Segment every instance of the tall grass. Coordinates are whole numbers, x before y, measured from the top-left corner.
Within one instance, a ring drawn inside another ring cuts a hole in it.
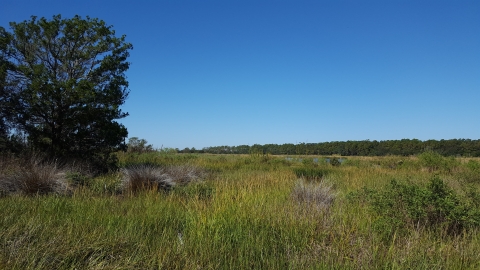
[[[53,193],[66,195],[71,191],[69,183],[67,180],[67,172],[66,168],[61,168],[57,162],[43,159],[39,156],[32,156],[32,157],[25,159],[10,157],[3,157],[0,173],[0,194],[6,195],[14,193],[21,193],[27,195],[44,194]]]
[[[72,189],[71,196],[48,195],[44,196],[6,196],[0,199],[0,269],[378,269],[383,268],[406,269],[478,269],[480,265],[480,232],[477,226],[466,226],[453,235],[445,230],[419,225],[405,227],[408,233],[393,233],[387,239],[376,223],[386,213],[374,211],[370,198],[361,195],[364,187],[382,194],[390,189],[392,179],[420,187],[427,187],[429,182],[435,175],[456,194],[458,202],[474,201],[480,185],[478,181],[465,178],[475,172],[477,159],[459,160],[454,169],[439,169],[431,171],[417,158],[392,157],[380,158],[350,158],[338,166],[285,161],[283,157],[260,158],[249,156],[203,155],[159,155],[148,153],[149,155],[119,158],[127,169],[142,163],[148,163],[165,174],[168,168],[194,168],[203,172],[201,180],[171,186],[169,192],[159,192],[152,188],[139,189],[134,196],[116,191],[125,176],[121,172],[92,178],[88,184]],[[404,160],[400,166],[396,160]]]

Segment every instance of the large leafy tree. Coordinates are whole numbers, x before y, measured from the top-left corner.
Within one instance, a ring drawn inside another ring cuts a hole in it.
[[[129,67],[128,57],[133,45],[125,41],[125,36],[116,37],[113,29],[101,20],[76,16],[70,19],[62,19],[60,15],[55,15],[52,20],[32,16],[30,20],[19,23],[10,23],[11,32],[7,32],[4,28],[0,27],[0,50],[3,72],[0,77],[2,95],[9,112],[14,112],[2,118],[27,134],[30,144],[38,151],[43,151],[55,157],[64,157],[87,158],[101,165],[105,165],[112,152],[124,146],[124,139],[127,135],[127,129],[115,120],[128,116],[120,108],[128,96],[128,84],[125,73]]]

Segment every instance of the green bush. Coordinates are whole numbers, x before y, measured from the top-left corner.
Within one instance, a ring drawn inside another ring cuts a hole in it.
[[[459,162],[453,157],[446,158],[439,154],[435,152],[431,151],[428,151],[424,152],[418,156],[420,162],[422,166],[426,167],[429,171],[436,171],[440,170],[450,172],[456,167],[459,165]]]
[[[449,235],[455,235],[466,229],[476,227],[480,225],[480,211],[474,198],[479,194],[475,192],[464,198],[459,196],[438,177],[434,177],[425,188],[421,186],[409,183],[401,183],[393,179],[384,191],[378,191],[369,189],[365,189],[361,192],[367,202],[378,216],[378,219],[374,222],[373,226],[376,232],[386,239],[390,239],[395,233],[407,233],[409,228],[420,228],[439,229]]]

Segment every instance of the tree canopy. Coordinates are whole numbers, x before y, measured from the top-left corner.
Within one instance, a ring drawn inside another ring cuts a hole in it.
[[[129,92],[125,73],[131,64],[127,61],[132,45],[125,41],[125,36],[116,37],[113,28],[101,20],[76,16],[70,19],[62,19],[61,15],[56,15],[50,20],[33,16],[28,20],[18,23],[10,23],[11,33],[0,26],[0,102],[2,106],[0,127],[6,135],[9,129],[14,128],[24,133],[28,139],[29,145],[37,151],[43,151],[54,157],[65,157],[86,158],[104,165],[110,157],[111,152],[124,147],[124,140],[127,135],[127,129],[115,120],[128,116],[120,108],[128,96]]]

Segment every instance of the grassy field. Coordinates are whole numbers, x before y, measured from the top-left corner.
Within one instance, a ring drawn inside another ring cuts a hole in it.
[[[121,153],[118,158],[122,168],[119,172],[92,178],[78,173],[69,173],[62,192],[16,192],[7,182],[19,167],[4,160],[0,170],[4,182],[0,200],[0,269],[480,269],[480,159],[444,158],[428,152],[417,157],[348,157],[340,164],[326,162],[325,157],[297,156],[291,158],[263,155],[234,156],[226,155],[165,154],[153,152],[144,154]],[[195,175],[188,181],[179,181],[179,177],[169,179],[173,184],[167,186],[148,184],[134,188],[127,183],[134,178],[129,168],[140,168],[137,164],[159,169],[151,174],[157,177],[188,169],[184,175]]]

